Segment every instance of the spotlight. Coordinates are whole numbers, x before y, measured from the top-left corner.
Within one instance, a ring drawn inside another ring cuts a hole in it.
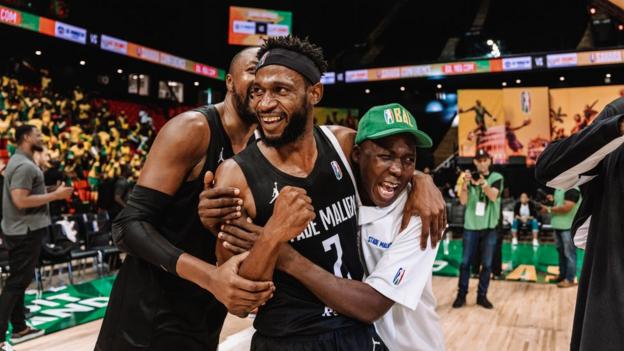
[[[441,89],[442,88],[442,84],[438,84],[436,85],[437,89]]]
[[[515,83],[516,81],[516,84],[520,84],[523,82],[519,79],[516,79]]]
[[[368,94],[370,93],[370,89],[366,88],[368,89],[365,89],[365,93]]]
[[[117,73],[120,74],[124,73],[123,72],[123,71],[120,67],[118,70],[117,68]]]
[[[195,81],[194,84],[194,86],[199,86],[199,82],[197,81]]]
[[[611,78],[611,74],[609,73],[608,73],[604,76],[607,78]]]
[[[79,64],[82,66],[86,65],[86,61],[82,60],[80,60]]]
[[[618,26],[618,30],[623,31],[624,29],[624,24],[619,24]]]
[[[563,82],[564,80],[565,82],[565,77],[563,76],[561,76],[560,75],[559,80]]]
[[[400,91],[405,91],[405,87],[403,86],[401,86],[400,89]]]
[[[139,76],[140,79],[143,79],[144,77],[143,73],[142,75],[141,73]]]
[[[495,42],[491,39],[489,39],[486,41],[487,45],[492,46],[494,43]]]
[[[595,13],[596,15],[596,9],[592,7],[591,9],[590,7],[590,14],[594,15]]]
[[[40,50],[36,50],[35,53],[35,55],[39,56],[43,54],[42,53]]]
[[[502,86],[504,87],[507,86],[507,82],[502,82]]]

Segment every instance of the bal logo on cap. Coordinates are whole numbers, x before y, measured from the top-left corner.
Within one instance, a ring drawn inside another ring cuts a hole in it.
[[[392,111],[392,109],[385,109],[384,111],[384,115],[386,124],[390,124],[394,123],[394,119]]]
[[[367,111],[361,119],[359,123],[355,141],[357,145],[366,140],[373,140],[404,133],[411,134],[415,139],[417,143],[416,147],[427,148],[432,147],[432,141],[428,135],[417,128],[416,121],[407,109],[397,103],[390,104],[373,107]]]
[[[412,126],[412,122],[410,117],[408,113],[404,108],[400,107],[396,107],[394,108],[388,108],[384,110],[384,116],[386,124],[401,123],[405,123]]]

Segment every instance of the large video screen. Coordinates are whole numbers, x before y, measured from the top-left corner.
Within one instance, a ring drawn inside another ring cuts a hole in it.
[[[239,7],[230,7],[229,27],[228,44],[233,45],[255,46],[262,44],[263,39],[276,36],[285,36],[291,34],[292,22],[292,12],[263,9]]]

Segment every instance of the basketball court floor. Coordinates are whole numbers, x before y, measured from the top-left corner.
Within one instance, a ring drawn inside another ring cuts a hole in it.
[[[568,350],[577,288],[560,289],[553,284],[542,284],[502,281],[491,281],[488,296],[495,306],[494,310],[487,310],[475,304],[477,280],[471,279],[467,305],[460,309],[453,309],[451,305],[455,297],[457,286],[457,278],[434,276],[433,281],[434,292],[438,301],[438,309],[445,335],[447,350],[507,350],[511,351],[518,350],[526,351],[531,350]],[[91,322],[14,346],[17,351],[92,351],[102,320]],[[220,351],[248,350],[252,332],[252,320],[228,316],[221,337]]]

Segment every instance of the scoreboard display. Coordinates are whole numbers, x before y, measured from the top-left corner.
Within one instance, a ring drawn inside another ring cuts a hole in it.
[[[292,12],[263,9],[239,7],[232,6],[230,9],[228,43],[231,45],[237,45],[252,46],[261,45],[264,38],[279,36],[285,36],[291,34],[292,22]]]

